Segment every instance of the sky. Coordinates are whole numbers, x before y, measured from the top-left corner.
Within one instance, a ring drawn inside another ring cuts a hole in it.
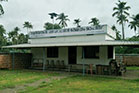
[[[32,23],[33,25],[33,31],[43,30],[44,23],[48,22],[52,22],[48,13],[54,12],[60,14],[60,13],[64,13],[69,16],[70,21],[66,23],[68,23],[68,27],[75,27],[75,25],[73,23],[74,19],[80,18],[81,22],[81,26],[86,26],[90,25],[87,23],[89,22],[91,18],[96,17],[100,20],[100,24],[108,24],[110,27],[115,24],[119,31],[120,30],[121,32],[121,24],[120,26],[117,22],[116,24],[116,18],[112,17],[113,9],[114,6],[117,6],[114,4],[118,1],[116,0],[8,0],[8,2],[2,2],[3,7],[5,11],[5,14],[0,17],[0,24],[4,25],[4,26],[7,31],[8,32],[12,30],[17,26],[20,28],[22,33],[28,33],[25,31],[27,30],[23,28],[23,23],[26,21],[28,21]],[[126,1],[127,3],[131,8],[129,11],[132,17],[133,13],[135,16],[138,12],[139,14],[139,0],[120,0],[122,1]],[[134,35],[134,31],[129,29],[127,24],[126,23],[125,28],[126,37],[130,37]],[[58,23],[58,21],[54,21],[57,23]]]

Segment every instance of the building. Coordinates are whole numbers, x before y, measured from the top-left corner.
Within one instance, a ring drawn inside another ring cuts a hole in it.
[[[6,48],[31,48],[31,52],[33,55],[32,67],[34,64],[38,64],[43,70],[47,69],[48,62],[49,64],[54,63],[56,66],[57,62],[62,61],[65,66],[73,65],[75,67],[74,68],[78,69],[79,67],[79,65],[92,64],[95,66],[100,64],[103,65],[109,65],[109,63],[111,59],[115,59],[115,46],[139,46],[139,42],[123,41],[117,41],[115,40],[116,36],[116,34],[109,26],[105,25],[100,25],[102,26],[91,26],[85,27],[69,28],[52,30],[38,31],[33,31],[29,33],[29,40],[28,44],[23,44],[8,46],[3,47]]]

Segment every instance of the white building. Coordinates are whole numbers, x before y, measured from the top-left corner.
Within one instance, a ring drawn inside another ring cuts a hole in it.
[[[116,36],[116,34],[111,28],[106,25],[103,25],[99,26],[90,26],[86,27],[70,28],[53,30],[41,31],[33,31],[29,33],[29,40],[28,44],[24,44],[8,46],[4,47],[5,48],[31,48],[31,51],[33,55],[33,58],[32,65],[38,63],[42,64],[42,68],[45,69],[47,68],[46,64],[48,63],[46,62],[52,62],[52,60],[56,66],[57,63],[55,62],[59,61],[63,61],[66,66],[71,65],[73,65],[78,64],[76,65],[83,64],[93,64],[94,66],[99,64],[104,65],[108,65],[111,59],[115,59],[115,46],[125,46],[123,45],[130,46],[139,46],[139,42],[123,41],[117,41],[115,40]],[[75,68],[78,68],[78,66],[75,66]]]

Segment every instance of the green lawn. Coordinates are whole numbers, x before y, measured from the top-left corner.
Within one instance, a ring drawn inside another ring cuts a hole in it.
[[[126,70],[139,70],[139,65],[138,67],[136,66],[131,66],[126,68],[128,69]]]
[[[120,79],[104,77],[93,76],[95,77],[87,76],[74,76],[72,77],[63,79],[58,81],[59,80],[55,81],[51,82],[53,83],[43,83],[37,88],[29,87],[25,89],[27,90],[20,92],[23,93],[139,93],[139,79],[135,80],[128,80]]]
[[[26,86],[25,89],[19,91],[22,93],[139,93],[139,79],[130,80],[117,78],[108,77],[100,76],[89,76],[75,75],[62,79],[55,79],[48,83],[49,82],[41,82],[39,86],[35,87]],[[11,71],[5,70],[0,70],[0,90],[8,88],[14,88],[14,86],[19,85],[19,86],[25,84],[29,83],[45,78],[49,78],[57,76],[62,76],[62,74],[51,73],[38,71],[22,70]]]
[[[52,73],[51,75],[50,73],[48,74],[49,73],[44,73],[39,71],[35,71],[23,70],[15,70],[17,71],[9,70],[0,70],[0,90],[6,88],[13,88],[16,86],[14,85],[19,85],[33,82],[37,80],[38,80],[52,76],[57,75]]]

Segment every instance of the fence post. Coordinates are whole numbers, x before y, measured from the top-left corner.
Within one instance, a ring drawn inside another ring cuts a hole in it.
[[[83,77],[85,74],[85,65],[83,61]],[[82,46],[82,53],[83,59],[82,59],[84,62],[84,50]]]
[[[45,48],[43,48],[43,71],[45,71],[46,59],[45,52]]]
[[[13,50],[9,52],[12,54],[12,69],[16,68],[15,67],[15,59],[14,50],[12,49]]]

